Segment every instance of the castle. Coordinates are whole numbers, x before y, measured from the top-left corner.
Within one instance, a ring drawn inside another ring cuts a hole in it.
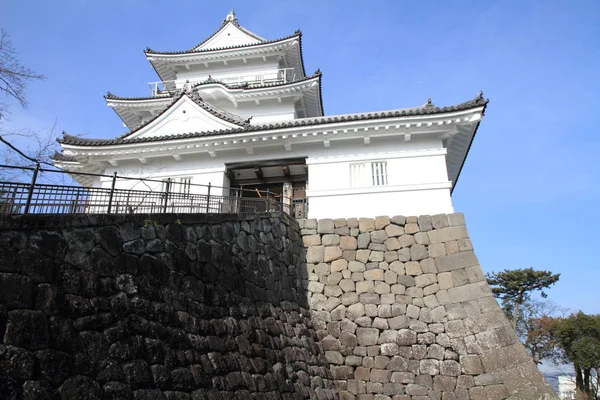
[[[120,175],[164,180],[170,178],[182,193],[203,190],[194,184],[213,185],[213,195],[239,196],[238,188],[252,189],[257,197],[263,189],[287,199],[293,215],[298,218],[333,218],[354,216],[359,209],[364,217],[399,214],[417,215],[453,212],[451,196],[487,104],[481,93],[473,99],[454,106],[437,107],[429,100],[421,106],[368,113],[324,116],[321,87],[322,75],[319,69],[311,75],[306,75],[302,52],[302,35],[300,31],[276,40],[267,40],[242,27],[233,11],[226,16],[219,29],[205,40],[188,50],[167,52],[145,49],[146,56],[161,80],[151,84],[151,95],[147,97],[122,97],[107,93],[106,102],[122,120],[129,132],[112,140],[79,138],[65,133],[60,141],[63,152],[54,157],[55,165],[63,170],[108,175],[116,171]],[[110,178],[75,176],[79,183],[89,187],[111,187]],[[119,182],[125,190],[128,182]]]

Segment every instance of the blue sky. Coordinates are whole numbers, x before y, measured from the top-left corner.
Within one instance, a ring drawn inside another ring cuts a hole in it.
[[[162,51],[188,49],[215,31],[232,6],[243,26],[270,40],[285,36],[300,28],[303,32],[303,51],[307,73],[322,69],[324,106],[327,114],[382,110],[419,105],[431,97],[436,105],[451,105],[473,98],[481,89],[491,101],[454,193],[455,209],[466,214],[470,234],[484,271],[531,267],[562,273],[559,283],[549,291],[549,299],[567,308],[600,314],[600,263],[596,248],[600,243],[600,175],[597,97],[600,91],[600,2],[596,1],[313,1],[289,2],[261,0],[220,2],[181,0],[162,1],[7,0],[0,7],[0,26],[9,33],[23,63],[48,77],[28,86],[29,111],[12,104],[10,119],[4,129],[48,129],[56,119],[57,129],[88,136],[112,138],[124,132],[119,119],[105,104],[103,96],[108,90],[120,96],[148,95],[147,82],[159,80],[141,52],[147,47]]]

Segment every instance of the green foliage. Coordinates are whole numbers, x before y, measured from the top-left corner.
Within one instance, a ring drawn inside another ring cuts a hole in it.
[[[150,219],[146,219],[145,221],[144,219],[144,225],[143,225],[145,228],[150,226],[154,226],[156,228],[158,226],[158,222],[154,220]]]
[[[576,371],[576,384],[578,389],[592,398],[597,398],[597,383],[593,383],[594,375],[596,375],[596,382],[598,379],[597,375],[600,368],[600,315],[588,315],[580,312],[566,318],[556,319],[552,328],[552,334],[556,342],[563,352],[564,361],[569,361],[573,363]]]
[[[541,291],[542,297],[547,298],[547,294],[543,291],[554,284],[559,280],[560,274],[553,274],[549,271],[538,271],[531,268],[526,269],[506,270],[496,273],[487,274],[487,279],[495,297],[501,299],[503,308],[508,318],[513,321],[513,329],[517,330],[517,322],[519,314],[519,305],[530,300],[530,294],[535,291]]]
[[[527,269],[505,270],[502,272],[487,274],[488,283],[489,283],[495,296],[503,300],[507,299],[511,299],[520,303],[528,299],[529,293],[537,290],[541,291],[542,297],[546,298],[547,296],[544,290],[554,284],[559,280],[560,274],[553,274],[549,271],[537,271],[532,268]]]

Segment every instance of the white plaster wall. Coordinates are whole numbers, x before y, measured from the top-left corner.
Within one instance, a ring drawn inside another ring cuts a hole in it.
[[[244,81],[250,80],[254,80],[257,75],[265,75],[273,77],[277,77],[277,72],[280,67],[278,61],[273,58],[263,62],[259,62],[248,58],[247,64],[244,64],[240,61],[232,61],[226,66],[222,64],[221,65],[209,64],[210,68],[198,66],[191,67],[190,70],[182,70],[177,72],[176,87],[181,88],[188,80],[192,83],[207,81],[209,74],[213,79],[228,82],[236,81],[241,77],[245,77]]]
[[[429,189],[427,190],[414,190],[390,192],[377,192],[351,195],[349,194],[313,197],[309,197],[309,207],[308,214],[309,218],[327,218],[374,217],[382,215],[428,215],[442,213],[453,213],[449,189]]]
[[[321,142],[292,145],[291,151],[285,151],[281,144],[270,147],[256,147],[251,155],[244,149],[222,152],[217,150],[217,157],[213,158],[205,153],[181,156],[181,160],[177,161],[172,157],[148,158],[144,165],[136,161],[121,161],[118,167],[107,166],[104,173],[111,174],[116,170],[123,176],[138,176],[160,180],[168,178],[193,177],[192,183],[206,185],[210,182],[213,187],[210,193],[227,195],[227,192],[213,186],[228,186],[229,182],[225,176],[226,164],[230,163],[306,157],[309,178],[307,194],[309,198],[309,218],[353,217],[359,214],[365,217],[380,215],[415,215],[453,212],[450,194],[451,184],[448,180],[445,161],[445,152],[441,140],[429,139],[414,139],[406,143],[402,137],[389,138],[372,138],[370,145],[364,145],[361,139],[354,139],[342,142],[332,142],[331,148],[325,148]],[[373,161],[388,161],[388,186],[352,188],[350,181],[350,164],[356,162],[369,163]],[[110,187],[109,179],[103,182],[103,187]],[[204,193],[204,189],[193,188],[194,192]]]

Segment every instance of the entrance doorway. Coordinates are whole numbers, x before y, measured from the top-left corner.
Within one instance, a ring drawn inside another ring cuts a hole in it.
[[[281,209],[296,218],[305,218],[307,214],[307,203],[305,193],[307,187],[308,177],[306,162],[305,158],[297,158],[295,159],[284,159],[242,163],[226,164],[227,176],[230,181],[230,187],[240,189],[239,196],[244,198],[265,200],[266,209]],[[274,207],[275,202],[278,206]]]

